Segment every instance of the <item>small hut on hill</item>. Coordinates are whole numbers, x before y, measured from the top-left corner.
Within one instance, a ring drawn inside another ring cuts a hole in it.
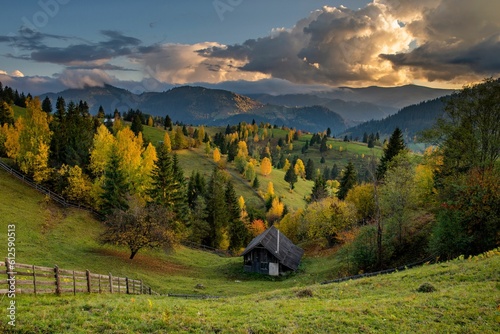
[[[253,239],[241,255],[244,257],[244,270],[247,272],[252,272],[277,276],[287,272],[297,270],[301,259],[304,253],[302,249],[293,244],[286,236],[273,226],[261,234]]]

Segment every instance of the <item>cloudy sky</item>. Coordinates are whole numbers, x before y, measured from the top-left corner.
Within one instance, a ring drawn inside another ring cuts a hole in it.
[[[159,91],[183,84],[199,84],[244,92],[280,93],[319,90],[342,86],[363,87],[372,85],[393,86],[413,83],[432,87],[455,88],[492,76],[497,77],[500,73],[500,1],[496,0],[268,0],[192,0],[174,1],[152,0],[139,1],[119,0],[29,0],[14,2],[2,7],[0,26],[0,79],[2,83],[33,94],[107,83],[128,89],[134,92]]]

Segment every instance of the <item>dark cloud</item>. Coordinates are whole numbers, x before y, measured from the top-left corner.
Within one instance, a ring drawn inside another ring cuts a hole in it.
[[[95,43],[69,37],[49,34],[44,34],[38,31],[34,31],[23,26],[16,35],[8,36],[0,36],[0,42],[9,43],[14,48],[15,52],[7,54],[9,57],[70,66],[78,65],[87,67],[98,68],[108,61],[121,56],[128,56],[136,52],[141,43],[139,39],[127,36],[117,31],[109,30],[104,30],[100,32],[106,39]],[[50,39],[64,40],[76,42],[67,46],[59,47],[50,46]],[[108,65],[109,69],[114,66]],[[114,70],[120,69],[115,66]]]

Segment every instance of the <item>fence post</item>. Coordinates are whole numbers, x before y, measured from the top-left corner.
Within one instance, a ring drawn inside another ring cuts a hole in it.
[[[117,278],[118,284],[118,294],[120,294],[120,277]]]
[[[126,288],[126,294],[129,294],[129,281],[128,277],[125,278]]]
[[[99,294],[102,293],[101,286],[101,276],[99,273],[98,278],[98,292]]]
[[[89,293],[91,293],[91,282],[90,271],[88,270],[86,270],[87,287],[88,294]]]
[[[73,271],[73,290],[75,296],[76,294],[76,284],[75,271]]]
[[[143,294],[143,282],[144,281],[140,280],[140,293],[138,294]]]
[[[8,258],[6,256],[5,261],[5,263],[7,279],[8,279],[7,284],[8,288],[6,289],[10,290],[10,282],[16,277],[13,274],[12,270],[10,268],[10,262]]]
[[[33,278],[34,294],[37,295],[36,282],[36,278],[35,265],[32,265],[33,277]]]
[[[109,273],[109,281],[110,289],[110,293],[113,294],[113,278],[111,273]]]
[[[59,273],[59,269],[57,265],[54,267],[55,279],[56,291],[55,291],[57,295],[60,295],[61,293],[60,277]]]

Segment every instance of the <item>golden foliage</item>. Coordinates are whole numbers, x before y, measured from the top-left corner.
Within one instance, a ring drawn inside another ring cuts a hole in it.
[[[268,158],[266,157],[262,159],[260,169],[261,169],[261,173],[263,176],[267,176],[271,173],[272,169],[272,167],[271,160]]]

